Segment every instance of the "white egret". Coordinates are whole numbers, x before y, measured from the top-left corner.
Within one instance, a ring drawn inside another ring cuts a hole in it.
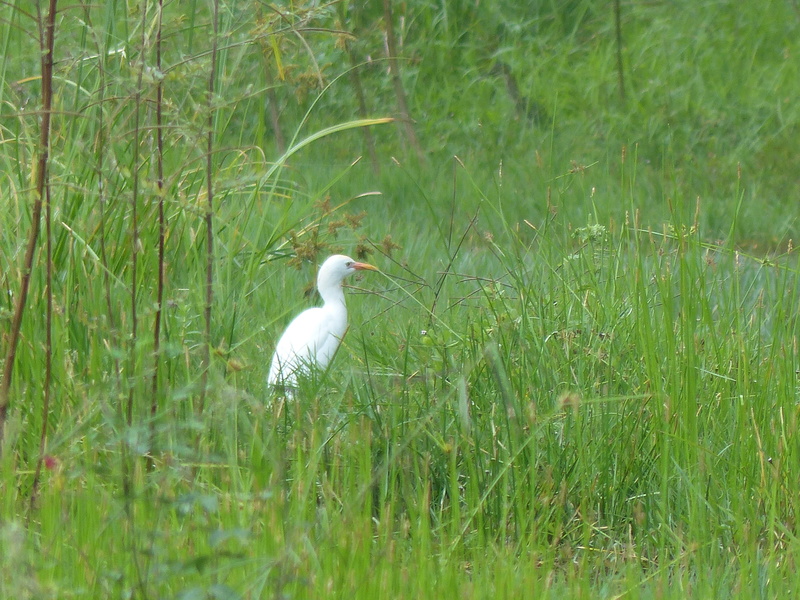
[[[323,301],[323,305],[305,310],[292,320],[278,342],[272,360],[268,378],[269,385],[297,386],[297,376],[309,375],[312,369],[323,370],[328,366],[340,344],[347,329],[347,312],[342,284],[346,277],[359,270],[379,270],[374,266],[356,261],[345,255],[333,255],[326,259],[318,271],[317,288]]]

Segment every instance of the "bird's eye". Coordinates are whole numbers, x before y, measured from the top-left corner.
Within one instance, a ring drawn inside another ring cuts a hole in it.
[[[346,261],[346,267],[352,267],[354,263],[352,261],[348,261],[347,263]]]

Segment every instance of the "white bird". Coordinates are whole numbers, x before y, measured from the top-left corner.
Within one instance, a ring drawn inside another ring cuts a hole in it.
[[[326,369],[338,348],[347,329],[347,312],[342,284],[346,277],[359,270],[379,270],[371,265],[355,261],[350,257],[342,255],[334,255],[327,258],[318,271],[317,288],[323,301],[323,305],[305,310],[292,320],[278,342],[272,360],[267,382],[273,386],[296,387],[298,375],[307,377],[313,369],[322,370]]]

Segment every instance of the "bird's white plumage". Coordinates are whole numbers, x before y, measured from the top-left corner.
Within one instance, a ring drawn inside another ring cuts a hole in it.
[[[335,255],[328,258],[319,269],[317,287],[324,305],[303,311],[291,322],[279,340],[271,363],[268,379],[270,385],[296,386],[298,375],[307,375],[314,369],[324,370],[329,364],[336,352],[347,329],[347,313],[342,285],[344,278],[358,270],[377,270],[373,266],[355,261],[347,256]]]

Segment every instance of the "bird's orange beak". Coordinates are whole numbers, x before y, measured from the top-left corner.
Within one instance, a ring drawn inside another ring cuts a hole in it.
[[[377,271],[380,270],[376,267],[372,265],[365,263],[358,262],[354,262],[352,266],[352,268],[356,269],[357,270],[366,270]]]

